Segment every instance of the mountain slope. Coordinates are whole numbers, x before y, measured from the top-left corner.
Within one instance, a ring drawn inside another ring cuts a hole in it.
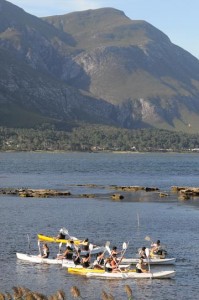
[[[190,130],[190,124],[194,116],[196,120],[199,113],[199,63],[197,59],[187,52],[179,47],[171,43],[168,37],[156,28],[144,21],[133,21],[128,18],[120,11],[110,8],[92,10],[68,14],[63,16],[57,16],[44,18],[50,23],[62,30],[71,34],[76,39],[77,43],[76,47],[85,49],[73,58],[77,69],[77,65],[79,65],[79,72],[76,71],[75,75],[70,78],[68,72],[64,79],[76,87],[84,89],[103,99],[115,105],[119,105],[122,113],[130,110],[132,119],[136,122],[140,122],[153,126],[162,128],[182,130]],[[192,129],[197,131],[199,122],[194,123]]]
[[[70,127],[70,123],[74,124],[86,120],[91,123],[98,123],[117,125],[117,113],[115,107],[104,101],[93,98],[89,95],[67,86],[62,82],[58,81],[46,74],[40,73],[18,59],[17,60],[7,51],[0,49],[0,62],[1,66],[0,75],[0,118],[1,126],[16,127],[32,127],[46,123],[58,125],[66,128]]]
[[[19,116],[25,112],[28,116],[23,123],[21,117],[16,118],[16,126],[31,126],[48,122],[67,124],[71,122],[100,123],[129,128],[138,128],[151,127],[192,132],[198,132],[199,124],[199,61],[189,53],[172,43],[166,35],[150,24],[144,21],[131,20],[121,11],[111,8],[106,8],[72,13],[61,16],[53,16],[40,19],[29,14],[12,4],[4,0],[0,0],[0,61],[1,65],[0,76],[0,115],[1,119],[0,124],[4,126],[15,123],[14,112]]]

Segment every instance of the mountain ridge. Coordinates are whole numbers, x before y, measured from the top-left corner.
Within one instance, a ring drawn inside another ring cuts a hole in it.
[[[0,0],[0,59],[3,66],[0,75],[0,103],[12,103],[28,111],[32,111],[40,117],[68,123],[69,119],[73,122],[97,123],[127,128],[156,128],[198,133],[199,123],[199,61],[185,50],[173,44],[167,36],[148,22],[140,20],[131,20],[122,11],[112,8],[105,8],[42,18],[38,18],[26,13],[21,9],[4,0]],[[11,56],[16,67],[11,70],[10,64]],[[0,109],[0,118],[4,111]],[[35,90],[31,89],[32,84]]]

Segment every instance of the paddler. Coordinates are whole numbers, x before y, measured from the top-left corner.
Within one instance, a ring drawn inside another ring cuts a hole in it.
[[[61,228],[57,236],[56,235],[56,239],[65,239],[66,235],[65,236],[63,228]]]

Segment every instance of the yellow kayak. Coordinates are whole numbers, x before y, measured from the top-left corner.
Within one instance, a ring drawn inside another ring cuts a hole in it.
[[[106,272],[104,268],[100,269],[99,267],[97,268],[98,267],[90,268],[84,268],[83,266],[79,265],[78,265],[74,267],[68,267],[68,272],[70,273],[82,275],[86,275],[88,273],[104,273]],[[129,267],[129,265],[119,265],[120,269],[123,270],[125,269],[126,271]],[[132,269],[131,271],[133,271]]]
[[[92,269],[81,267],[69,267],[68,270],[69,273],[77,274],[82,275],[86,275],[86,273],[103,273],[106,271],[103,269],[98,269],[96,268]]]
[[[50,236],[46,236],[42,234],[38,234],[38,236],[37,234],[38,240],[50,243],[61,243],[65,244],[70,243],[71,240],[75,241],[74,242],[74,244],[79,245],[79,244],[84,245],[85,243],[81,240],[74,238],[76,239],[59,239],[55,237]]]
[[[150,278],[148,279],[163,278],[172,278],[176,275],[176,271],[172,269],[171,270],[167,270],[151,272],[141,273],[137,273],[135,269],[131,270],[128,270],[115,273],[113,272],[107,272],[104,270],[96,269],[82,268],[76,267],[67,268],[69,273],[83,275],[90,278],[94,277],[95,278],[117,279],[125,279],[132,278],[139,279],[143,279]]]

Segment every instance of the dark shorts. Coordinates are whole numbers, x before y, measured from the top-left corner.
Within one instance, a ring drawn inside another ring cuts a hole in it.
[[[142,273],[142,270],[138,269],[136,269],[136,273]]]
[[[105,271],[108,272],[112,272],[112,268],[106,267],[105,266]]]

